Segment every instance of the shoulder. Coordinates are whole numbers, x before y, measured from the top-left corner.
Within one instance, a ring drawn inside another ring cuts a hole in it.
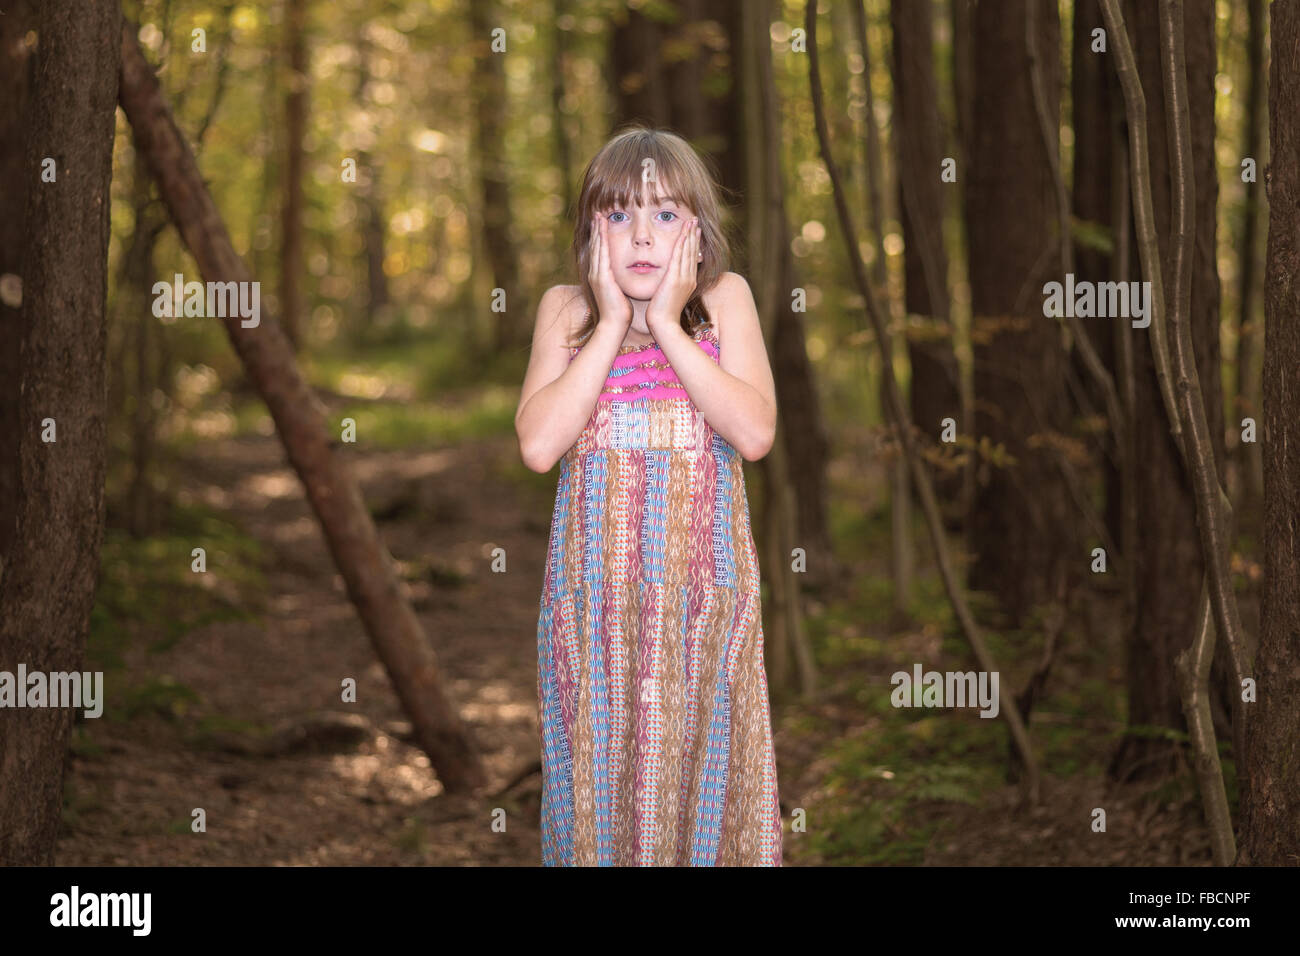
[[[747,280],[736,272],[723,272],[710,289],[703,294],[704,303],[715,325],[719,327],[727,322],[727,318],[738,313],[743,315],[755,309],[753,295]]]
[[[744,277],[734,272],[724,272],[718,278],[710,289],[704,293],[704,299],[710,303],[714,301],[722,303],[752,296],[748,282]]]
[[[564,331],[563,341],[567,343],[578,328],[585,314],[586,308],[581,286],[559,284],[549,287],[541,298],[538,305],[538,317],[539,323],[549,316],[559,320],[556,325]]]

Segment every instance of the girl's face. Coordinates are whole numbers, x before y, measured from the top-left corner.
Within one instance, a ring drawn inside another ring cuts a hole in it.
[[[659,203],[652,203],[648,185],[643,196],[643,204],[606,209],[600,213],[608,222],[609,257],[611,270],[622,291],[631,299],[648,300],[652,298],[664,275],[670,260],[674,244],[685,225],[695,214],[683,201],[671,196],[661,196]]]

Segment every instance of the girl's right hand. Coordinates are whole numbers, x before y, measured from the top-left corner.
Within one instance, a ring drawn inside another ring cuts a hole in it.
[[[607,233],[608,220],[601,214],[592,230],[589,274],[588,278],[595,297],[598,311],[598,322],[602,324],[609,323],[617,327],[621,333],[620,338],[625,335],[633,320],[633,310],[631,302],[619,286],[612,271]]]

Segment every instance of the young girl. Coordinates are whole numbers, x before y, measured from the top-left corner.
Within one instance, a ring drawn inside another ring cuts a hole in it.
[[[597,153],[584,174],[573,246],[581,285],[553,287],[542,296],[515,425],[524,463],[543,473],[561,460],[538,623],[539,709],[543,756],[542,851],[545,865],[781,865],[782,833],[761,628],[760,579],[741,462],[763,458],[775,439],[775,386],[749,285],[729,265],[716,186],[691,146],[671,132],[632,128],[617,135]]]

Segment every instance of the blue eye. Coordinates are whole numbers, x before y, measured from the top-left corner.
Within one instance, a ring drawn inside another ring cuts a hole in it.
[[[673,218],[662,220],[662,221],[666,222],[670,222],[674,219],[677,218],[676,214],[670,211],[664,210],[659,213],[660,217],[661,216],[665,215]]]
[[[620,216],[626,216],[626,214],[622,212],[613,212],[609,217],[610,221],[618,222],[622,220],[617,220],[613,217]]]

